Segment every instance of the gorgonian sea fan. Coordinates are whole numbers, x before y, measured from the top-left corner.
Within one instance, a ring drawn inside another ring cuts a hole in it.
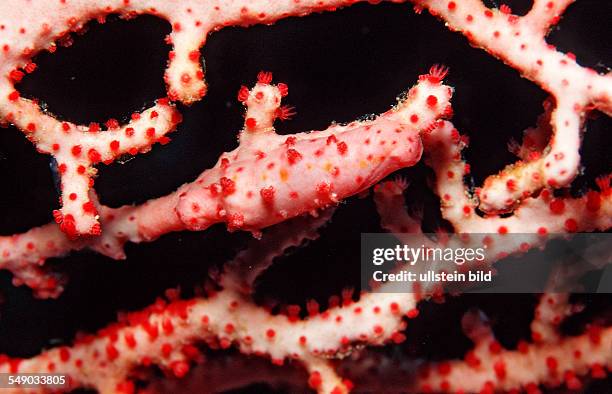
[[[567,295],[545,294],[537,305],[529,339],[510,349],[497,342],[483,314],[471,311],[463,319],[463,330],[474,345],[461,360],[406,363],[393,372],[393,361],[368,349],[407,341],[407,321],[419,317],[418,302],[441,298],[427,291],[408,294],[344,292],[331,298],[324,309],[314,300],[304,305],[264,306],[254,298],[255,282],[289,249],[314,239],[340,202],[374,187],[374,199],[384,230],[421,234],[422,217],[405,209],[406,180],[382,181],[392,172],[416,165],[423,155],[436,176],[432,191],[440,198],[441,215],[460,233],[533,234],[525,243],[500,245],[476,237],[472,242],[487,243],[496,253],[485,264],[541,246],[561,233],[604,231],[610,228],[612,204],[609,175],[598,178],[597,187],[575,196],[559,193],[573,182],[580,169],[581,133],[588,115],[595,111],[611,115],[612,76],[578,65],[575,55],[558,51],[544,39],[572,1],[535,1],[526,16],[515,15],[507,5],[490,9],[479,0],[411,2],[418,13],[426,10],[479,47],[516,70],[551,95],[535,128],[526,131],[522,142],[511,147],[521,160],[485,180],[482,187],[472,190],[463,183],[471,168],[461,155],[469,140],[450,123],[452,89],[445,80],[448,70],[443,66],[431,66],[393,107],[382,114],[316,131],[279,136],[273,122],[290,118],[295,113],[280,102],[290,91],[285,83],[275,83],[271,72],[259,72],[255,85],[240,88],[236,97],[245,107],[245,119],[238,134],[238,147],[219,156],[216,164],[172,193],[139,204],[113,208],[100,203],[94,189],[96,166],[149,151],[155,143],[165,144],[182,119],[179,103],[190,105],[202,99],[208,92],[199,52],[209,33],[225,27],[269,24],[284,18],[335,10],[361,1],[139,1],[135,0],[95,1],[57,0],[45,2],[13,0],[0,3],[0,116],[3,123],[17,126],[40,152],[53,156],[60,179],[60,209],[53,212],[54,222],[22,233],[0,237],[0,267],[12,272],[14,284],[26,284],[41,298],[60,296],[65,282],[43,267],[45,260],[87,248],[116,260],[126,258],[125,243],[153,242],[164,234],[185,230],[202,231],[223,222],[229,231],[245,230],[255,235],[247,247],[219,269],[212,269],[203,288],[192,298],[182,299],[175,290],[142,311],[121,314],[119,321],[91,335],[81,335],[72,345],[60,346],[26,359],[4,357],[0,366],[3,372],[59,372],[70,376],[70,388],[87,387],[103,392],[134,392],[137,381],[150,380],[138,367],[155,365],[179,378],[186,376],[192,363],[210,363],[196,345],[204,344],[213,349],[237,348],[242,354],[269,357],[274,365],[291,360],[307,369],[306,385],[320,392],[343,393],[352,389],[380,391],[386,378],[395,381],[391,391],[487,392],[525,390],[537,393],[539,384],[560,385],[579,391],[586,376],[605,378],[611,364],[612,333],[606,320],[594,320],[578,335],[568,337],[558,328],[575,309]],[[164,78],[168,94],[144,111],[134,113],[124,125],[116,120],[80,125],[59,119],[20,93],[18,83],[37,67],[32,58],[42,51],[55,51],[58,43],[93,19],[103,22],[110,13],[129,18],[148,13],[167,20],[173,28],[166,41],[172,45]],[[373,364],[379,367],[380,381],[367,381]],[[164,389],[161,384],[146,389]],[[241,362],[230,360],[227,367]]]

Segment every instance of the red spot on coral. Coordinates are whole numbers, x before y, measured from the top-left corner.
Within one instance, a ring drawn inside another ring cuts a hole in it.
[[[222,189],[222,191],[225,196],[233,194],[236,190],[236,186],[234,181],[226,177],[222,177],[219,181]]]
[[[162,322],[162,329],[165,334],[168,335],[172,334],[174,330],[174,327],[172,321],[169,319],[164,319]]]
[[[170,355],[173,349],[172,345],[168,343],[164,343],[161,348],[162,355],[164,358],[168,358]]]
[[[84,212],[90,214],[95,214],[96,212],[94,203],[90,201],[89,201],[85,203],[84,203],[82,207]]]
[[[157,325],[153,325],[149,322],[147,320],[144,324],[143,322],[143,328],[147,333],[149,337],[149,340],[152,342],[158,337],[159,333]]]
[[[498,354],[501,352],[502,348],[500,343],[496,341],[492,341],[489,345],[489,351],[493,354]]]
[[[173,374],[176,378],[182,378],[186,376],[190,369],[189,364],[185,361],[179,360],[171,363],[170,366],[171,369]]]
[[[105,124],[109,130],[115,130],[119,128],[119,122],[115,119],[109,119]]]
[[[570,218],[565,221],[564,226],[567,231],[571,233],[576,232],[578,228],[578,225],[576,220],[572,218]]]
[[[317,389],[321,386],[322,382],[321,374],[317,371],[315,371],[310,374],[308,381],[309,386],[313,389]]]
[[[108,360],[111,361],[115,360],[119,356],[119,352],[113,344],[109,343],[106,347],[106,352]]]
[[[256,127],[257,123],[255,119],[250,117],[246,119],[245,124],[248,129],[252,129]]]
[[[22,71],[16,70],[12,70],[9,74],[9,78],[15,82],[20,82],[24,76],[25,75]]]
[[[275,193],[275,189],[273,186],[270,186],[263,188],[260,190],[260,194],[262,198],[263,201],[267,204],[272,204],[274,200]]]
[[[268,84],[272,82],[273,76],[271,72],[261,71],[260,71],[257,76],[257,80],[258,82],[264,84]]]
[[[294,165],[302,159],[302,155],[296,150],[292,148],[288,149],[286,153],[287,155],[287,159],[290,165]]]
[[[438,366],[437,368],[439,373],[444,376],[450,374],[452,368],[449,362],[441,362]]]
[[[476,368],[481,364],[481,360],[477,357],[474,351],[468,351],[465,356],[465,360],[468,365],[472,368]]]
[[[435,84],[439,83],[445,78],[448,73],[448,68],[444,66],[435,64],[431,67],[427,76],[428,81]]]
[[[596,379],[604,379],[606,376],[606,371],[602,365],[598,363],[596,363],[591,366],[591,377],[595,378]]]
[[[194,51],[189,52],[189,59],[194,62],[198,62],[200,54],[199,51],[196,50],[192,50]]]
[[[63,362],[65,362],[69,361],[70,357],[70,350],[64,347],[61,347],[59,351],[60,360]]]
[[[243,86],[240,87],[237,97],[240,102],[243,102],[247,100],[248,99],[249,91],[247,87],[243,85]]]
[[[100,131],[100,125],[97,123],[94,122],[90,123],[88,130],[91,133],[95,133]]]
[[[277,86],[282,97],[284,97],[288,95],[288,87],[286,84],[282,83],[278,83]]]
[[[76,145],[72,147],[71,152],[73,156],[78,157],[79,157],[82,151],[82,149],[80,145]]]
[[[316,185],[316,192],[319,196],[326,197],[330,194],[331,190],[331,186],[329,183],[323,182]]]
[[[549,204],[549,208],[552,213],[557,214],[561,214],[564,212],[565,208],[565,204],[563,200],[559,199],[553,199]]]
[[[92,148],[88,152],[88,156],[89,160],[93,163],[97,163],[97,162],[101,161],[101,157],[100,153],[96,150]]]
[[[128,348],[132,349],[135,348],[137,343],[133,333],[126,333],[124,337],[125,342],[128,347]]]
[[[428,106],[433,107],[437,105],[438,101],[437,97],[432,95],[431,95],[427,97],[426,102]]]
[[[8,96],[9,101],[15,101],[19,99],[20,97],[20,96],[19,92],[15,91],[12,91]]]

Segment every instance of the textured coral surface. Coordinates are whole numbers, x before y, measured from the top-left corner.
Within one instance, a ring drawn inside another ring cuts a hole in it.
[[[608,136],[612,79],[597,62],[610,63],[597,44],[609,39],[605,21],[611,7],[587,0],[571,6],[567,20],[579,20],[544,39],[572,1],[535,1],[532,8],[525,4],[495,5],[474,0],[401,2],[317,1],[29,1],[13,0],[0,3],[0,116],[3,124],[0,168],[9,174],[4,195],[0,260],[7,297],[0,316],[1,372],[56,372],[70,375],[70,388],[88,388],[104,392],[213,392],[245,387],[258,393],[266,389],[257,382],[288,391],[460,392],[537,391],[553,387],[600,392],[608,389],[612,350],[609,298],[560,294],[446,298],[427,288],[409,294],[359,293],[359,233],[373,231],[446,233],[529,233],[521,243],[499,243],[474,235],[469,242],[488,245],[495,254],[486,264],[535,249],[563,233],[607,231],[612,225]],[[594,27],[586,43],[571,29]],[[229,27],[272,23],[240,30]],[[275,367],[259,363],[261,356]]]

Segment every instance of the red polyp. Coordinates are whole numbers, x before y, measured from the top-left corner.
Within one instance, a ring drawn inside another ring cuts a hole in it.
[[[309,386],[313,389],[317,389],[321,386],[322,382],[321,376],[319,372],[315,371],[310,374],[308,381]]]
[[[19,92],[15,91],[13,91],[7,96],[9,101],[17,101],[20,97],[20,96]]]
[[[93,163],[96,163],[101,161],[101,156],[99,152],[95,149],[94,150],[93,148],[88,151],[88,156],[89,160]]]
[[[262,199],[266,204],[272,204],[274,201],[275,189],[273,186],[269,186],[261,189],[260,192]]]
[[[234,181],[226,177],[222,177],[219,181],[222,189],[223,194],[227,196],[233,194],[236,190],[236,186]]]
[[[270,84],[271,82],[273,77],[271,72],[261,71],[260,71],[257,76],[257,80],[259,83],[266,84]]]
[[[436,97],[432,95],[431,95],[427,97],[426,101],[428,106],[433,107],[437,105],[438,101]]]
[[[302,156],[297,150],[293,149],[288,149],[286,153],[288,162],[290,165],[294,165],[302,159]]]
[[[550,202],[549,207],[551,212],[559,215],[563,213],[565,209],[565,205],[562,199],[554,199]]]
[[[247,118],[245,122],[246,127],[249,129],[254,129],[257,125],[257,121],[253,118]]]

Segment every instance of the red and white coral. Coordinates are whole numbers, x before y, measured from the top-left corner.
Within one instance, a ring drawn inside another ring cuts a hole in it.
[[[438,118],[448,114],[452,89],[442,84],[438,75],[426,74],[392,109],[372,120],[332,126],[325,130],[284,136],[275,134],[273,122],[280,114],[282,95],[287,93],[286,85],[270,85],[272,75],[262,73],[253,89],[240,89],[247,111],[245,125],[239,134],[240,144],[234,151],[222,154],[215,166],[205,171],[193,182],[182,186],[175,192],[138,206],[127,206],[115,209],[91,203],[99,212],[102,234],[93,238],[72,240],[70,234],[64,236],[53,223],[21,234],[0,238],[0,267],[12,271],[18,282],[38,290],[40,296],[57,295],[54,286],[58,283],[36,268],[47,258],[64,255],[70,251],[89,247],[115,259],[124,258],[123,246],[126,241],[137,242],[150,241],[168,232],[187,229],[202,230],[215,223],[225,222],[230,230],[242,229],[258,233],[261,229],[304,213],[313,212],[364,190],[398,169],[414,165],[420,159],[422,150],[420,131],[430,129]]]

